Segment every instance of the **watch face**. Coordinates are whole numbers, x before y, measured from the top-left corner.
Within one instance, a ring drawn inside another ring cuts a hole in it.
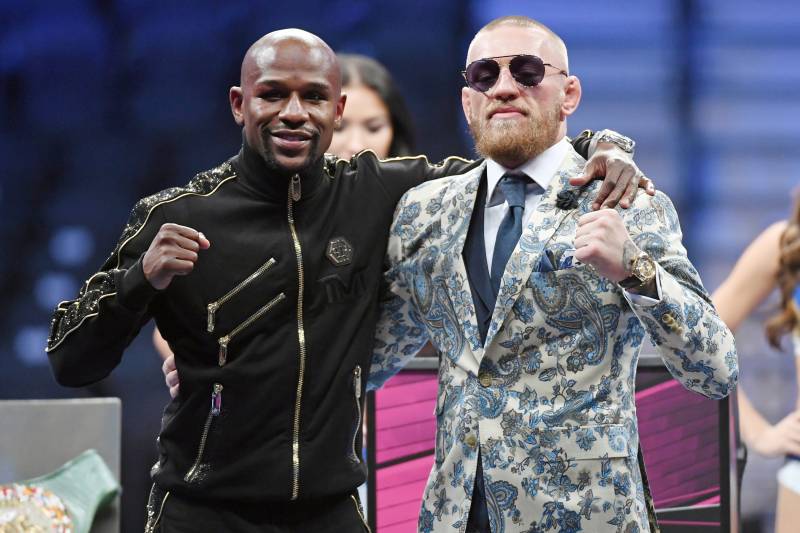
[[[655,266],[652,260],[649,256],[644,255],[637,258],[637,259],[633,267],[633,272],[635,276],[643,282],[647,282],[655,276]]]

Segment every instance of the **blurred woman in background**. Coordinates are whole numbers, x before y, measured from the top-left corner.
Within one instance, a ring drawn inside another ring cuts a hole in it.
[[[372,150],[380,158],[414,155],[414,137],[410,115],[406,104],[397,86],[386,68],[376,61],[366,56],[351,54],[338,54],[342,77],[343,93],[347,95],[345,110],[341,121],[337,126],[329,149],[332,154],[344,159],[348,159],[362,150]]]
[[[722,319],[734,332],[755,309],[777,288],[780,292],[780,311],[766,323],[766,335],[771,345],[779,349],[783,337],[792,333],[798,382],[800,383],[800,197],[794,206],[791,218],[774,224],[761,233],[747,248],[728,277],[711,296]],[[778,473],[779,488],[776,515],[776,533],[796,532],[800,523],[800,402],[796,401],[795,410],[773,426],[753,407],[741,387],[738,392],[741,436],[744,442],[752,451],[767,457],[786,456],[788,460]]]

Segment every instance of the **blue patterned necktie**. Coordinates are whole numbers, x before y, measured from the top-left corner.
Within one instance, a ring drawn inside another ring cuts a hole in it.
[[[505,174],[500,180],[498,185],[503,193],[509,208],[498,229],[491,265],[490,278],[495,297],[499,294],[500,283],[508,260],[521,236],[526,193],[526,185],[530,180],[527,175]]]

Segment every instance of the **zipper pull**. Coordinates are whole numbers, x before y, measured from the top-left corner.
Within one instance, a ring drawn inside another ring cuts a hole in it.
[[[301,186],[299,174],[295,174],[291,179],[290,186],[290,193],[293,201],[298,202],[301,198]]]
[[[214,331],[215,325],[215,313],[219,306],[218,302],[212,302],[207,305],[207,330],[210,334]]]
[[[211,412],[210,410],[212,416],[217,416],[221,413],[222,397],[223,384],[215,383],[213,387],[213,391],[211,397]]]
[[[361,376],[362,372],[360,366],[356,366],[354,370],[354,383],[355,395],[356,399],[360,399],[361,395]]]
[[[218,342],[220,347],[219,354],[218,364],[220,367],[226,365],[227,355],[227,347],[230,340],[230,336],[224,336],[220,338],[219,337]]]

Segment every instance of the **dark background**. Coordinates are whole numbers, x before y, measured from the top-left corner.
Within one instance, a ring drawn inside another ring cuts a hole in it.
[[[498,15],[525,14],[541,20],[564,38],[570,50],[572,72],[582,79],[585,97],[568,130],[613,128],[637,139],[637,162],[674,201],[681,215],[687,246],[709,289],[716,287],[746,244],[771,222],[787,215],[791,191],[798,182],[795,159],[800,133],[797,91],[800,7],[787,0],[765,3],[752,0],[640,0],[549,2],[410,0],[309,0],[305,1],[1,0],[0,5],[0,214],[0,398],[41,398],[112,395],[123,398],[123,531],[141,531],[148,465],[155,461],[155,435],[167,397],[148,329],[142,333],[112,376],[91,389],[65,390],[54,383],[43,351],[51,309],[61,300],[73,298],[82,283],[110,253],[135,200],[167,187],[186,183],[194,173],[215,165],[237,151],[241,139],[227,105],[227,87],[238,83],[239,63],[248,45],[268,31],[293,25],[317,33],[338,51],[365,53],[388,65],[407,97],[415,120],[419,149],[435,160],[451,154],[472,155],[459,101],[460,76],[467,45],[477,28]],[[738,335],[744,384],[755,402],[774,422],[794,405],[794,358],[765,348],[758,323],[773,309],[767,305]],[[774,473],[781,461],[754,460],[746,479],[744,510],[752,524],[769,523],[775,497]]]

